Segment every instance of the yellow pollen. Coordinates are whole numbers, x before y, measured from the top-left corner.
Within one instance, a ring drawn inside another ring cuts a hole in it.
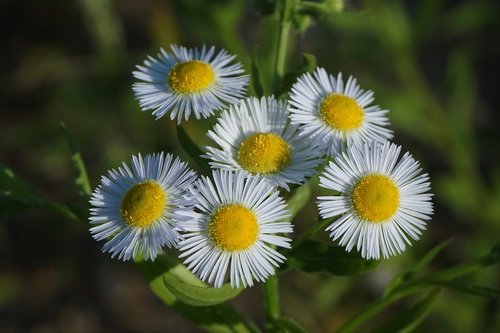
[[[288,165],[290,159],[291,153],[290,147],[282,138],[275,134],[271,133],[257,133],[246,138],[240,145],[237,155],[237,160],[240,165],[248,171],[254,173],[261,173],[265,174],[269,173],[278,172]]]
[[[256,242],[259,228],[256,217],[251,210],[241,205],[235,204],[228,204],[217,209],[208,226],[209,235],[217,248],[226,251],[237,251],[246,249]]]
[[[215,73],[209,64],[196,60],[176,64],[170,71],[168,77],[170,87],[175,91],[179,93],[186,94],[201,91],[212,85],[215,79]]]
[[[378,174],[370,174],[365,176],[357,182],[352,193],[352,201],[355,211],[360,217],[369,222],[378,223],[385,221],[395,214],[399,205],[399,190],[392,180],[386,176]]]
[[[330,126],[338,130],[345,131],[353,130],[358,128],[361,126],[364,116],[362,109],[354,99],[344,95],[333,93],[327,96],[321,103],[320,110],[319,112],[324,121]]]
[[[127,191],[121,202],[121,216],[126,224],[132,227],[143,228],[149,226],[160,217],[167,202],[167,197],[160,185],[152,181],[146,181],[135,185]]]

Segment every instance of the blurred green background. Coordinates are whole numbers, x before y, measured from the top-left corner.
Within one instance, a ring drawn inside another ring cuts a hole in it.
[[[363,88],[374,90],[377,104],[388,109],[396,142],[414,155],[431,176],[436,213],[422,239],[402,255],[384,261],[373,271],[360,277],[346,278],[289,271],[280,278],[283,312],[295,318],[311,332],[331,332],[381,294],[386,284],[396,273],[411,265],[434,245],[451,237],[453,241],[427,270],[431,271],[485,255],[497,240],[500,229],[500,120],[499,113],[500,5],[498,1],[423,0],[419,1],[347,1],[344,13],[321,17],[315,22],[304,16],[299,21],[292,38],[290,68],[299,65],[302,52],[315,54],[319,65],[334,73],[353,74]],[[149,112],[140,112],[131,90],[133,67],[173,42],[184,46],[215,45],[237,54],[248,70],[254,46],[259,45],[259,59],[264,69],[272,54],[274,18],[265,14],[271,1],[229,1],[91,0],[69,1],[3,0],[0,4],[2,46],[0,70],[0,159],[50,199],[87,208],[76,193],[70,154],[58,123],[63,120],[78,142],[87,165],[92,186],[97,186],[100,176],[138,152],[147,153],[165,150],[189,159],[178,147],[175,124],[166,118],[155,122]],[[134,264],[112,261],[89,236],[88,227],[41,210],[31,209],[0,221],[0,332],[198,332],[197,328],[155,299]],[[415,331],[419,332],[496,332],[500,330],[499,302],[443,289],[433,311]],[[246,291],[232,303],[259,323],[264,322],[260,289],[258,285]],[[499,287],[498,267],[481,270],[469,277],[480,285]],[[208,143],[203,134],[214,120],[189,122],[186,129],[201,143]],[[316,211],[312,201],[295,222],[298,234],[308,228]],[[362,329],[368,331],[400,311],[400,306],[389,309]]]

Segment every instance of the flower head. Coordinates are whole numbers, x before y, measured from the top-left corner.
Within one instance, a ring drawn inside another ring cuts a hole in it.
[[[103,176],[100,184],[91,195],[90,204],[92,204],[90,222],[93,226],[90,230],[93,237],[97,240],[109,239],[103,246],[103,252],[111,252],[113,257],[118,256],[119,259],[128,260],[143,252],[145,258],[154,260],[163,246],[171,247],[176,245],[180,237],[175,224],[185,218],[180,212],[191,209],[194,205],[194,200],[185,195],[186,188],[190,186],[196,178],[195,172],[187,168],[186,163],[181,161],[169,154],[160,154],[147,155],[144,159],[140,154],[132,157],[132,169],[125,164],[117,170],[110,170],[107,176]]]
[[[263,97],[259,99],[251,97],[241,100],[239,104],[231,105],[229,109],[223,112],[212,130],[208,132],[208,136],[218,144],[220,148],[206,147],[207,153],[206,157],[211,159],[210,165],[215,168],[225,168],[233,170],[241,170],[248,174],[252,174],[268,180],[271,184],[288,189],[288,183],[299,184],[315,173],[315,169],[321,161],[322,150],[314,143],[298,136],[297,126],[289,124],[288,112],[286,102],[278,101],[272,97]]]
[[[410,244],[408,236],[417,241],[422,230],[426,227],[425,221],[430,219],[433,209],[431,198],[429,178],[427,174],[420,174],[421,170],[418,162],[407,153],[398,161],[401,148],[386,141],[385,145],[374,143],[361,146],[351,146],[346,153],[339,154],[325,169],[320,178],[320,186],[341,193],[337,196],[320,196],[318,203],[321,218],[339,217],[326,229],[334,240],[340,239],[340,243],[350,251],[355,245],[363,257],[369,259],[373,258],[388,257],[404,251],[406,247],[405,243]]]
[[[193,112],[196,119],[205,118],[213,114],[214,110],[220,109],[226,105],[237,102],[244,94],[248,79],[248,75],[240,75],[244,72],[240,63],[231,63],[235,57],[223,50],[216,54],[214,46],[207,50],[204,45],[201,50],[193,49],[171,45],[171,52],[167,52],[161,49],[157,59],[149,56],[144,62],[144,66],[137,66],[138,70],[133,72],[134,77],[140,81],[133,85],[135,96],[143,110],[152,110],[157,119],[170,112],[170,119],[176,118],[179,124],[183,117],[186,121]]]
[[[213,181],[204,177],[197,181],[191,191],[198,201],[195,211],[188,213],[190,220],[182,223],[184,239],[179,243],[180,257],[185,259],[184,263],[201,279],[219,287],[223,284],[227,273],[232,287],[252,286],[254,279],[261,282],[274,273],[274,268],[284,261],[285,257],[272,248],[271,245],[289,248],[290,239],[276,234],[293,232],[291,224],[287,221],[289,217],[285,203],[274,188],[263,179],[239,172],[232,172],[228,170],[214,170]]]
[[[333,156],[346,147],[355,144],[360,144],[373,141],[382,142],[392,138],[392,132],[383,126],[390,124],[385,115],[389,110],[383,110],[376,106],[369,106],[374,99],[372,90],[364,91],[357,85],[356,80],[351,76],[344,85],[341,72],[336,78],[329,74],[322,68],[317,68],[313,75],[307,73],[303,74],[293,86],[290,96],[291,123],[300,125],[299,129],[302,135],[319,141],[324,147],[327,154]]]

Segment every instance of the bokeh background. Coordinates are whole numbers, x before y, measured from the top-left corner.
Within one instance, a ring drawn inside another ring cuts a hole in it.
[[[311,332],[331,332],[381,294],[388,280],[440,242],[453,237],[453,241],[426,270],[432,271],[478,257],[487,253],[498,239],[500,228],[500,120],[499,113],[500,5],[498,1],[426,0],[418,1],[348,1],[344,13],[320,17],[315,23],[305,18],[297,22],[307,31],[294,30],[289,68],[299,65],[302,52],[315,54],[320,65],[332,73],[354,74],[363,88],[374,90],[377,104],[391,110],[389,117],[396,134],[394,141],[413,153],[431,175],[435,201],[435,215],[422,239],[402,255],[383,261],[376,269],[363,276],[348,278],[288,271],[280,280],[283,312],[295,318]],[[140,111],[131,91],[133,67],[172,43],[189,46],[214,45],[237,54],[248,70],[254,46],[259,45],[259,58],[264,69],[272,54],[274,17],[265,15],[268,1],[204,0],[167,1],[153,0],[89,0],[71,1],[1,0],[0,5],[0,160],[49,198],[88,209],[76,193],[70,154],[58,122],[63,121],[76,139],[85,160],[92,186],[97,186],[100,176],[134,154],[166,150],[193,162],[178,148],[175,123],[165,118],[155,122],[150,113]],[[0,332],[199,332],[196,327],[160,303],[151,293],[135,265],[111,260],[90,237],[87,226],[38,209],[29,209],[15,216],[0,218]],[[443,289],[431,313],[415,331],[419,332],[496,332],[500,330],[499,302]],[[259,323],[263,322],[262,303],[259,286],[254,286],[231,302]],[[496,267],[478,271],[466,279],[480,285],[499,287],[499,271]],[[208,143],[203,134],[213,121],[191,121],[185,125],[190,135],[203,144]],[[312,201],[295,221],[298,234],[311,224],[315,209]],[[365,332],[399,312],[400,306],[395,306],[364,327]]]

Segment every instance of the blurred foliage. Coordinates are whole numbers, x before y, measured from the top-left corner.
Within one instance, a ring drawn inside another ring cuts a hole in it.
[[[433,271],[487,254],[500,233],[500,153],[499,111],[500,5],[497,1],[461,0],[381,1],[347,1],[342,12],[321,12],[316,23],[310,19],[311,8],[303,8],[303,18],[295,23],[288,67],[291,73],[307,66],[303,54],[314,54],[317,64],[332,73],[353,74],[364,89],[373,89],[378,105],[389,110],[396,141],[413,154],[431,175],[436,214],[421,240],[404,254],[383,262],[364,276],[346,278],[288,270],[281,280],[282,310],[310,332],[331,332],[378,297],[391,279],[424,256],[431,247],[451,237],[454,241],[437,256],[430,266]],[[249,73],[258,66],[264,93],[269,93],[276,38],[276,18],[272,13],[272,1],[254,0],[123,1],[93,0],[39,2],[6,0],[0,3],[3,49],[0,65],[0,140],[0,161],[11,168],[2,167],[2,175],[12,175],[11,169],[36,189],[36,200],[67,203],[85,208],[74,182],[77,172],[58,122],[64,121],[81,151],[92,189],[102,174],[137,152],[147,153],[166,150],[197,164],[179,148],[176,125],[167,119],[155,121],[149,113],[140,111],[131,91],[132,71],[148,54],[155,55],[159,47],[168,48],[169,42],[190,46],[213,44],[237,54]],[[65,331],[69,324],[76,332],[125,331],[157,332],[173,326],[180,332],[196,331],[195,327],[153,298],[134,266],[119,263],[100,253],[100,246],[89,237],[87,228],[51,211],[29,209],[17,216],[2,219],[0,238],[0,331],[15,332]],[[432,311],[415,330],[419,332],[496,332],[500,327],[499,303],[494,299],[485,299],[443,288],[436,300]],[[467,284],[456,282],[456,289],[489,292],[476,286],[499,286],[498,268],[488,268],[468,277]],[[263,322],[259,291],[251,287],[232,302],[257,322]],[[184,123],[182,132],[202,146],[210,143],[204,135],[214,120]],[[316,206],[311,202],[295,217],[296,232],[304,232],[313,221]],[[434,294],[401,305],[417,317],[422,306],[434,298]],[[373,330],[399,310],[399,306],[388,309],[363,329]],[[323,191],[314,186],[311,198]],[[327,240],[326,233],[318,233],[317,238]]]

